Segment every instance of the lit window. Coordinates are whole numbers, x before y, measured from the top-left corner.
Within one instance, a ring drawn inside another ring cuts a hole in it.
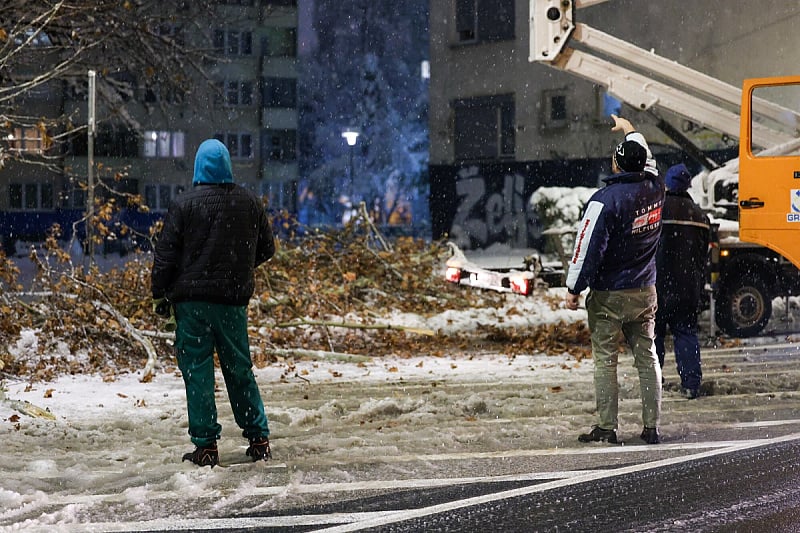
[[[35,127],[15,127],[7,136],[7,141],[9,150],[28,153],[42,153],[45,148],[45,140],[40,129]]]
[[[179,132],[161,131],[149,130],[144,132],[143,147],[143,155],[147,158],[181,158],[185,156],[185,132]]]

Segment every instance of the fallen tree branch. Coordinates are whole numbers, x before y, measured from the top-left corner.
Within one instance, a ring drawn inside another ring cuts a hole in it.
[[[372,360],[372,357],[354,354],[334,352],[319,350],[299,349],[284,349],[272,348],[265,351],[281,357],[298,357],[308,359],[358,363],[361,362],[368,362]]]
[[[376,330],[395,330],[414,333],[431,336],[435,335],[434,331],[430,329],[396,325],[390,324],[367,324],[344,322],[312,321],[308,320],[287,322],[277,324],[273,327],[288,328],[288,327],[311,326],[339,327],[355,329]]]
[[[148,356],[147,361],[143,369],[143,375],[140,382],[148,382],[153,379],[155,365],[157,357],[156,351],[151,341],[137,329],[131,325],[129,320],[118,311],[110,305],[96,300],[94,304],[100,308],[111,314],[132,338],[141,344]]]
[[[50,420],[55,420],[56,418],[51,412],[35,405],[25,400],[13,400],[5,397],[4,391],[0,390],[0,403],[5,403],[10,407],[28,416]]]

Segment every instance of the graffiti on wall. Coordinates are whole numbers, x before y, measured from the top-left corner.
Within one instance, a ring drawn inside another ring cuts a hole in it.
[[[506,244],[513,248],[527,248],[542,235],[535,214],[530,208],[528,200],[529,194],[526,190],[526,177],[516,173],[505,173],[500,180],[498,175],[486,177],[478,166],[468,166],[458,170],[455,186],[456,198],[456,207],[449,233],[450,240],[463,249],[485,248],[496,243]]]

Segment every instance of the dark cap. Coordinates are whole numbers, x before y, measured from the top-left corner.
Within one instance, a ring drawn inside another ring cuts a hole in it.
[[[689,187],[693,178],[685,164],[682,163],[671,167],[666,171],[665,178],[667,189],[677,192],[686,191]]]
[[[647,157],[646,149],[640,143],[630,140],[626,140],[617,145],[613,155],[613,160],[621,171],[628,172],[639,172],[644,170]]]

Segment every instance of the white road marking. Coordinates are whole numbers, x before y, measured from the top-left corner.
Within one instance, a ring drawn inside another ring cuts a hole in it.
[[[98,531],[108,532],[121,531],[193,531],[205,529],[217,530],[253,528],[312,526],[319,526],[350,523],[373,518],[378,514],[382,517],[397,511],[384,511],[380,512],[348,513],[336,513],[321,515],[310,515],[240,518],[200,519],[158,519],[146,521],[130,522],[109,522],[86,524],[59,524],[56,529],[60,532],[75,532]],[[54,530],[54,526],[49,525],[25,531],[38,531],[49,533]]]
[[[800,424],[800,419],[794,419],[792,420],[777,420],[767,421],[745,422],[732,424],[732,427],[739,428],[766,427],[785,425]]]

